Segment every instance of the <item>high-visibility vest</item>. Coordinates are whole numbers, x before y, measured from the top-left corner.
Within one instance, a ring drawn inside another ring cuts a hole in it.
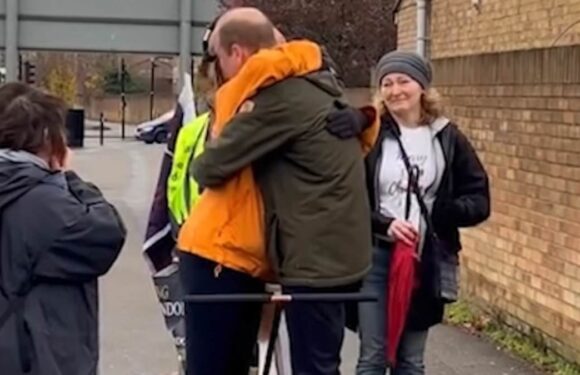
[[[209,112],[206,112],[185,125],[180,129],[176,142],[171,171],[167,185],[167,192],[168,206],[172,221],[178,228],[184,223],[191,209],[197,202],[201,194],[199,186],[190,174],[190,169],[191,161],[203,152],[209,123]]]

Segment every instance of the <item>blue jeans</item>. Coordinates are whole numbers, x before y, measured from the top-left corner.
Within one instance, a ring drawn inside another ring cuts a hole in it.
[[[357,375],[384,375],[388,367],[385,355],[385,330],[386,308],[386,287],[388,279],[388,274],[390,255],[388,250],[375,248],[373,252],[373,262],[372,269],[363,283],[362,292],[377,294],[379,298],[378,302],[359,303],[359,332],[361,341],[360,352],[357,368]],[[428,331],[415,331],[405,330],[398,349],[396,368],[391,369],[391,375],[425,375],[424,355],[427,341]]]

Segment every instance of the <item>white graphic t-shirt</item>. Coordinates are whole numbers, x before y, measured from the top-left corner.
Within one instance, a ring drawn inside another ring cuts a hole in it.
[[[397,141],[391,138],[383,140],[383,154],[379,174],[379,184],[380,208],[382,214],[389,217],[394,217],[398,219],[405,219],[405,212],[407,197],[408,174]],[[429,126],[421,126],[412,128],[401,126],[401,139],[410,160],[411,164],[419,168],[419,185],[422,195],[435,183],[437,176],[437,166],[432,131]],[[416,197],[412,193],[411,200],[409,221],[415,225],[416,229],[420,230],[421,216],[420,209]]]

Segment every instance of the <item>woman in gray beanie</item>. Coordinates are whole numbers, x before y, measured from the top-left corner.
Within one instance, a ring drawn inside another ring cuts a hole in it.
[[[396,51],[382,57],[376,66],[376,104],[381,114],[381,130],[374,148],[367,156],[367,186],[372,207],[372,227],[374,248],[372,269],[363,284],[363,291],[379,295],[379,303],[360,303],[359,308],[359,330],[361,338],[361,348],[356,375],[383,375],[390,366],[392,375],[421,375],[425,373],[424,356],[429,328],[442,321],[444,304],[455,300],[457,292],[458,253],[461,247],[457,228],[477,225],[488,218],[490,211],[490,195],[487,175],[471,144],[455,125],[442,116],[438,95],[431,86],[433,75],[430,64],[416,53]],[[417,267],[418,288],[413,291],[410,309],[402,318],[406,320],[403,332],[397,345],[392,345],[385,339],[389,333],[386,329],[390,263],[397,242],[406,244],[414,249],[420,262]]]

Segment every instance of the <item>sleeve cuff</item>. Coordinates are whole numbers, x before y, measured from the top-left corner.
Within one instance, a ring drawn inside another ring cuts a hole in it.
[[[393,220],[394,219],[385,216],[377,212],[372,212],[372,229],[373,235],[378,235],[387,238],[388,236],[387,232]]]

